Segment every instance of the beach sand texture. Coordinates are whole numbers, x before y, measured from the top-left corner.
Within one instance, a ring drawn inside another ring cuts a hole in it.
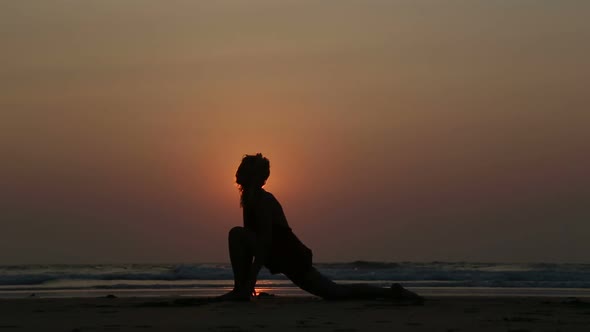
[[[590,301],[569,298],[529,298],[451,297],[429,298],[423,306],[398,305],[381,301],[362,301],[330,302],[308,297],[278,297],[261,299],[248,303],[228,303],[188,304],[175,302],[176,298],[161,298],[79,298],[49,299],[37,298],[0,300],[0,331],[250,331],[321,331],[340,332],[369,331],[544,331],[590,331]]]

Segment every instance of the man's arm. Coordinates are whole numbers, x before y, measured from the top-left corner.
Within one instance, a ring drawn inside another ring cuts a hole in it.
[[[256,225],[257,229],[256,236],[256,241],[254,250],[254,260],[249,273],[249,279],[250,292],[254,292],[255,286],[259,272],[269,259],[272,239],[272,211],[270,202],[265,196],[258,204],[256,216]]]

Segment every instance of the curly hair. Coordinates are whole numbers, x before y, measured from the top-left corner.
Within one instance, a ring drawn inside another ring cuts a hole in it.
[[[270,163],[268,159],[264,157],[260,152],[255,155],[244,155],[236,173],[236,182],[241,195],[240,200],[241,207],[247,206],[249,201],[253,198],[266,182],[270,174]]]

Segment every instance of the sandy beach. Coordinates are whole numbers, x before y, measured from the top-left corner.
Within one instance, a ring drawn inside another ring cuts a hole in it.
[[[154,298],[73,298],[51,299],[36,298],[0,300],[0,330],[13,331],[244,331],[300,331],[305,330],[338,332],[367,331],[574,331],[587,331],[590,327],[590,301],[571,298],[536,298],[515,297],[511,298],[473,297],[430,297],[423,306],[400,305],[388,302],[370,301],[329,302],[309,297],[276,297],[260,299],[247,303],[192,303],[178,302],[178,297]]]

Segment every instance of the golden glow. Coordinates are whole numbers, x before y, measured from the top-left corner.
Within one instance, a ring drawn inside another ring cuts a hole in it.
[[[335,6],[332,2],[274,1],[154,1],[147,5],[113,1],[11,1],[1,7],[0,22],[14,31],[3,32],[0,73],[0,177],[11,182],[0,186],[0,196],[15,200],[7,205],[1,263],[96,261],[227,261],[226,236],[228,228],[242,223],[234,175],[243,154],[263,153],[271,161],[271,175],[265,188],[279,198],[293,227],[316,250],[318,260],[388,259],[561,260],[571,257],[588,262],[587,183],[589,129],[590,43],[590,1],[344,1]],[[530,229],[539,229],[538,236],[530,237]],[[347,241],[359,246],[342,248]],[[338,237],[326,236],[338,228]],[[57,236],[47,238],[47,229]]]

